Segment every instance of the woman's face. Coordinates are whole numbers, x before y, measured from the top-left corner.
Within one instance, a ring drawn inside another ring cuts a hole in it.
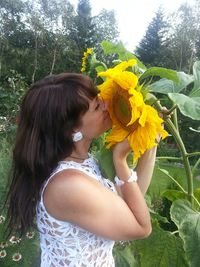
[[[83,134],[84,138],[86,138],[90,140],[99,136],[110,128],[111,128],[111,120],[107,109],[108,105],[109,104],[103,101],[98,97],[97,97],[92,100],[89,101],[89,108],[86,113],[82,116],[81,121],[81,125],[79,129]]]

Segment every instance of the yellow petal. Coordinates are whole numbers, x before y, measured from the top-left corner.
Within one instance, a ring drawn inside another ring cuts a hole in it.
[[[112,77],[112,78],[122,89],[129,90],[131,86],[135,88],[138,82],[138,80],[137,76],[130,72],[125,71],[120,73],[118,73],[116,72]]]
[[[109,79],[107,80],[102,84],[98,86],[99,92],[100,90],[100,96],[103,98],[101,99],[107,100],[111,100],[113,95],[114,95],[116,88],[116,86],[112,80]]]

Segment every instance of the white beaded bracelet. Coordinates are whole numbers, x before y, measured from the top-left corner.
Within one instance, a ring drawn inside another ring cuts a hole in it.
[[[117,186],[121,186],[125,184],[126,183],[136,182],[138,178],[137,175],[137,173],[135,171],[131,170],[131,176],[127,179],[129,180],[124,181],[120,179],[116,176],[115,175],[114,181],[115,179],[115,183]]]

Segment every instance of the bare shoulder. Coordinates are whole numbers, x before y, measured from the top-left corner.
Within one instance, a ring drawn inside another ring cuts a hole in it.
[[[56,174],[51,180],[47,186],[44,193],[44,201],[47,211],[52,215],[58,219],[64,220],[71,220],[71,212],[82,210],[84,210],[83,205],[87,206],[85,202],[91,201],[90,197],[93,193],[91,192],[102,190],[100,183],[93,178],[82,172],[78,170],[74,169],[67,169]]]
[[[88,186],[96,184],[96,186],[98,182],[96,181],[91,177],[85,174],[85,173],[75,169],[66,169],[54,175],[54,176],[50,181],[47,186],[45,190],[44,195],[45,200],[51,199],[53,201],[62,201],[62,199],[65,201],[70,199],[70,197],[75,195],[75,193],[80,191],[80,190],[84,191],[86,190],[87,191]]]

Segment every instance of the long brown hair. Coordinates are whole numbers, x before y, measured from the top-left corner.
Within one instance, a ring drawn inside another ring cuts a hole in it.
[[[59,161],[70,155],[74,147],[72,136],[73,131],[80,123],[81,115],[85,113],[89,107],[89,99],[93,99],[98,93],[96,88],[89,77],[80,74],[70,73],[63,73],[61,74],[48,76],[31,86],[24,98],[22,102],[19,118],[19,122],[13,154],[12,175],[6,202],[8,203],[8,211],[7,215],[8,225],[8,230],[10,233],[16,228],[22,235],[29,227],[33,226],[35,212],[41,186],[46,178],[47,178],[56,166]]]

